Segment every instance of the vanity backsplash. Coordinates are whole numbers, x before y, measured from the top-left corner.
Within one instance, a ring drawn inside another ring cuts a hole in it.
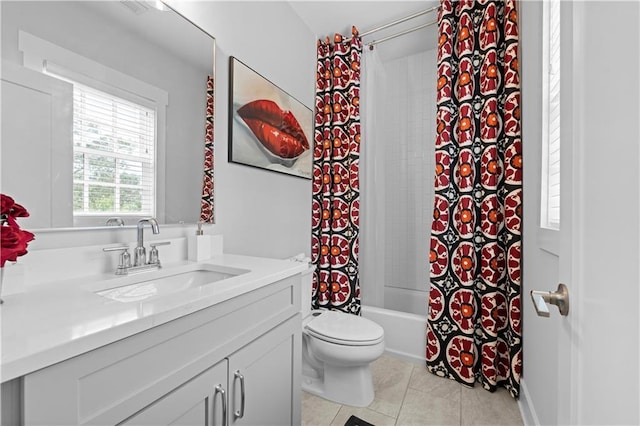
[[[114,274],[119,264],[119,252],[104,252],[103,248],[128,245],[130,254],[136,246],[136,228],[126,228],[82,231],[76,230],[64,231],[60,230],[35,232],[37,238],[30,244],[28,254],[19,258],[18,262],[14,264],[7,263],[4,271],[2,294],[4,296],[23,292],[34,286],[47,285],[66,280],[84,277]],[[168,242],[171,244],[158,247],[160,262],[165,265],[188,260],[188,238],[196,232],[196,225],[160,225],[160,234],[154,235],[150,232],[145,233],[144,244],[149,252],[151,243]],[[210,256],[222,255],[223,247],[223,235],[210,235]],[[204,231],[210,233],[211,227]]]

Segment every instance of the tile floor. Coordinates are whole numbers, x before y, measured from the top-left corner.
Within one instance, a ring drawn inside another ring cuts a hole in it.
[[[350,416],[354,415],[376,426],[396,425],[400,426],[455,425],[523,425],[517,403],[504,388],[491,393],[478,386],[472,389],[463,386],[451,380],[437,377],[427,372],[426,367],[384,355],[372,364],[372,370],[374,382],[375,399],[368,407],[362,408],[341,405],[304,392],[302,396],[302,425],[315,426],[343,426]]]

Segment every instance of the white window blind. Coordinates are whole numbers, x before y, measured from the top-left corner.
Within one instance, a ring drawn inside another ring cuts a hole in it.
[[[549,0],[544,2],[545,8],[545,33],[543,51],[544,61],[543,108],[543,143],[542,174],[541,227],[559,230],[560,222],[560,0]]]
[[[103,216],[112,215],[155,216],[155,173],[156,115],[155,110],[72,81],[73,85],[73,210],[75,216]]]

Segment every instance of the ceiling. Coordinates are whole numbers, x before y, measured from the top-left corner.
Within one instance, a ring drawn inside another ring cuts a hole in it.
[[[310,1],[288,0],[293,9],[314,33],[320,38],[338,33],[350,36],[352,24],[356,26],[361,33],[415,13],[439,5],[438,0],[392,1]],[[376,45],[377,50],[381,60],[386,61],[435,48],[437,43],[437,26],[433,25]],[[436,20],[436,12],[434,11],[364,37],[365,44],[378,39]]]

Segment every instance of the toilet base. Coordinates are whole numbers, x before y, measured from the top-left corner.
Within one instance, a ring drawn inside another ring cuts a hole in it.
[[[331,366],[324,364],[324,378],[317,374],[305,374],[303,370],[302,385],[302,389],[307,392],[340,404],[358,407],[365,407],[369,405],[373,402],[374,396],[373,381],[369,364],[356,367],[352,366],[346,367]]]

